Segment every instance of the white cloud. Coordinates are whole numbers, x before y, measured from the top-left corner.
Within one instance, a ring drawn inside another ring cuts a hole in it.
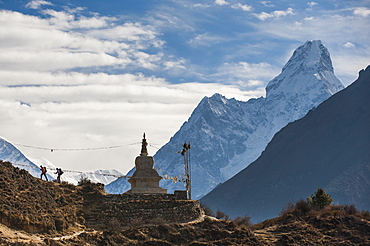
[[[200,34],[191,39],[188,43],[190,45],[194,47],[207,46],[212,46],[212,45],[220,43],[220,42],[225,41],[225,38],[224,38],[220,36],[212,35],[208,33],[203,33],[205,34]]]
[[[370,9],[365,7],[361,7],[357,8],[353,11],[355,15],[362,16],[362,17],[366,17],[370,16]]]
[[[347,42],[342,45],[347,48],[352,48],[356,46],[354,44],[350,42]]]
[[[242,3],[236,3],[238,4],[233,4],[231,7],[235,9],[242,9],[244,11],[250,11],[252,10],[252,6],[246,5],[240,4]]]
[[[358,76],[358,72],[362,69],[365,69],[370,63],[368,58],[370,57],[370,53],[365,54],[361,55],[356,53],[353,53],[349,51],[351,53],[341,52],[337,54],[336,53],[332,53],[332,57],[334,65],[335,71],[336,76],[340,79],[345,86],[349,85],[350,84],[356,80]]]
[[[39,6],[46,5],[53,5],[52,3],[47,1],[41,0],[33,0],[29,2],[26,5],[27,8],[35,9],[39,9],[41,7]]]
[[[83,67],[93,69],[103,66],[114,66],[119,69],[128,65],[138,68],[155,69],[166,59],[160,51],[164,42],[156,36],[160,35],[150,26],[144,26],[138,23],[125,23],[118,25],[114,24],[115,18],[96,17],[76,19],[75,15],[65,12],[58,12],[52,11],[53,17],[44,19],[9,11],[0,11],[0,41],[4,50],[0,55],[0,63],[3,69],[16,69],[42,71],[78,68]],[[150,54],[144,51],[150,47],[158,49],[158,53]],[[81,28],[87,28],[82,32],[70,31],[76,27]],[[95,25],[99,26],[98,30]]]
[[[257,18],[263,21],[270,18],[277,18],[289,15],[293,15],[294,13],[292,8],[288,8],[288,9],[284,11],[281,10],[277,10],[270,13],[262,12],[258,14],[254,14]]]
[[[114,57],[104,53],[76,52],[76,53],[65,51],[57,51],[55,52],[51,51],[29,52],[21,50],[23,51],[5,51],[0,54],[0,65],[2,70],[44,71],[67,69],[96,66],[105,66],[120,65],[124,66],[130,62],[130,59],[123,59]]]
[[[273,5],[271,1],[261,1],[261,5],[262,4],[267,7],[275,7],[274,3]]]
[[[307,3],[310,7],[312,7],[318,4],[319,3],[315,2],[312,1]]]
[[[152,27],[148,26],[143,26],[138,23],[125,23],[122,25],[116,26],[112,28],[107,28],[103,31],[99,30],[93,30],[86,32],[91,36],[102,39],[120,41],[136,41],[144,39],[145,40],[151,40],[155,39],[158,34]]]
[[[200,8],[198,7],[203,8],[208,8],[212,6],[208,4],[197,3],[192,5],[192,6],[196,8]]]
[[[230,3],[224,0],[215,0],[215,4],[218,5],[222,5],[220,6],[225,5],[231,4]]]
[[[52,50],[65,48],[66,49],[71,49],[74,51],[78,50],[100,52],[111,52],[114,50],[122,48],[128,48],[129,46],[122,47],[118,42],[108,42],[90,37],[82,33],[60,30],[58,26],[49,22],[50,19],[43,19],[36,17],[8,11],[0,11],[0,33],[2,34],[1,39],[2,45],[4,45],[8,48],[15,49],[40,50]]]
[[[26,102],[31,104],[50,101],[69,102],[77,102],[92,101],[105,102],[140,101],[149,101],[161,103],[184,103],[194,96],[197,100],[204,95],[212,95],[218,88],[228,94],[232,91],[236,94],[243,95],[242,91],[231,85],[190,83],[180,84],[170,84],[159,78],[128,74],[115,75],[111,75],[103,73],[91,74],[85,74],[74,72],[67,73],[61,72],[56,73],[34,72],[19,73],[15,72],[4,72],[0,71],[0,84],[12,87],[0,87],[2,92],[0,98]],[[40,86],[31,86],[36,84]],[[246,99],[241,96],[240,99]],[[11,82],[8,78],[12,78]]]
[[[163,55],[162,53],[152,54],[150,54],[143,52],[138,51],[134,53],[135,61],[134,65],[138,65],[140,67],[148,69],[155,69],[159,67],[160,62]]]
[[[183,65],[187,62],[183,59],[180,59],[176,61],[168,61],[164,63],[165,69],[185,69],[187,68]]]
[[[248,86],[252,87],[255,86],[263,87],[265,86],[265,82],[258,80],[248,80]]]
[[[92,28],[95,29],[109,26],[111,22],[118,20],[113,17],[97,16],[90,17],[75,15],[80,11],[78,10],[60,11],[56,11],[51,9],[47,9],[42,11],[45,15],[49,15],[50,17],[48,20],[51,24],[60,29],[88,29]]]
[[[304,40],[320,39],[325,43],[330,42],[343,43],[347,42],[348,37],[359,36],[359,40],[366,40],[366,38],[370,33],[370,29],[366,28],[368,22],[364,19],[350,16],[330,15],[317,16],[308,18],[304,17],[302,20],[298,13],[295,21],[282,19],[270,20],[263,22],[252,24],[258,30],[260,35],[266,35],[293,40],[300,42]],[[300,23],[300,28],[297,28],[297,22]],[[364,35],[358,35],[358,33],[364,33]],[[330,29],[326,28],[330,25]]]
[[[218,73],[212,76],[219,80],[227,82],[231,84],[237,84],[240,88],[249,89],[263,86],[274,77],[281,71],[275,67],[270,64],[264,62],[256,64],[253,64],[245,62],[239,62],[237,63],[226,63],[218,69]]]

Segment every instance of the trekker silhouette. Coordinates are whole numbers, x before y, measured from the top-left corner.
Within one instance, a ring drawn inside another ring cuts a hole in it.
[[[57,182],[60,183],[61,182],[60,178],[63,173],[65,173],[60,169],[62,168],[56,168],[56,170],[55,174],[58,174],[57,178]]]
[[[46,167],[40,166],[41,174],[41,178],[40,176],[41,180],[44,175],[45,178],[47,182],[48,180],[48,179],[46,175],[47,169],[46,171]]]

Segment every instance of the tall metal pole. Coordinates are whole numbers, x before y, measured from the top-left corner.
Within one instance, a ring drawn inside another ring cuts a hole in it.
[[[190,143],[187,143],[185,142],[182,149],[181,153],[184,159],[185,175],[185,179],[186,185],[185,183],[188,199],[191,199],[191,177],[190,160]]]
[[[191,196],[192,198],[191,193],[192,193],[191,190],[191,185],[192,187],[191,180],[191,172],[190,157],[190,141],[188,144],[188,152],[187,150],[188,157],[187,155],[188,161],[187,159],[188,164],[189,178],[189,199],[192,199]]]

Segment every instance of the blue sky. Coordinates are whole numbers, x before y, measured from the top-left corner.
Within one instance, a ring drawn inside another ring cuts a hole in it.
[[[147,132],[148,140],[158,147],[166,143],[187,119],[201,98],[217,92],[241,100],[265,95],[264,87],[278,74],[295,49],[307,40],[320,39],[329,50],[337,77],[347,86],[356,79],[358,71],[370,63],[370,1],[263,1],[223,0],[196,1],[188,0],[119,0],[98,1],[38,0],[0,0],[0,112],[4,119],[0,123],[0,135],[14,143],[54,148],[84,148],[128,144],[124,148],[100,151],[50,152],[20,147],[25,154],[35,157],[45,157],[57,166],[85,170],[115,168],[126,173],[134,164],[134,157],[138,154],[140,146],[128,145],[140,141],[143,131]],[[148,150],[154,155],[156,147]]]

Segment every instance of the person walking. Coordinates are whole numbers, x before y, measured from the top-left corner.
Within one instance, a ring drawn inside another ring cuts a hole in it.
[[[56,170],[55,174],[59,175],[57,177],[57,182],[60,183],[61,182],[60,178],[63,173],[65,173],[60,169],[62,168],[56,168]]]
[[[48,180],[46,173],[47,171],[46,167],[40,166],[41,174],[41,178],[40,176],[41,180],[44,175],[45,178],[47,182]]]

